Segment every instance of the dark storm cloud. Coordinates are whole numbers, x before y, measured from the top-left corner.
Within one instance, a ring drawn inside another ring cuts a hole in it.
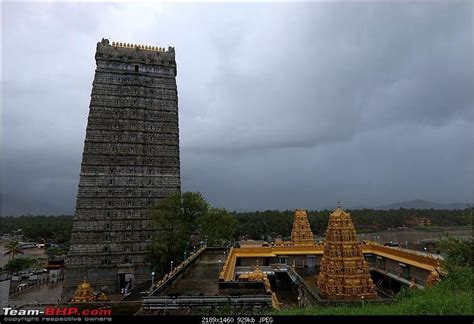
[[[130,5],[114,4],[3,4],[3,87],[2,204],[3,214],[22,213],[73,213],[94,65],[93,57],[96,42],[105,36],[115,40],[164,46],[173,45],[177,49],[183,189],[202,192],[213,204],[231,209],[302,208],[331,207],[337,199],[347,206],[370,206],[418,198],[440,202],[469,201],[474,197],[474,176],[472,146],[474,138],[472,3],[450,3],[396,4],[355,3]]]

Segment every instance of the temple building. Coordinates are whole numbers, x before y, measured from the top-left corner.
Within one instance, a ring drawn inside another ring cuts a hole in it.
[[[122,288],[126,290],[151,279],[149,252],[153,231],[149,219],[149,209],[154,202],[180,190],[180,165],[179,138],[175,51],[173,47],[164,48],[124,43],[111,43],[105,38],[97,44],[95,56],[96,68],[93,82],[74,218],[69,250],[66,262],[63,298],[70,299],[74,290],[85,277],[92,286],[101,289],[105,287],[107,292],[119,292]]]
[[[361,247],[357,239],[355,229],[349,213],[342,210],[339,205],[335,211],[330,214],[323,254],[320,265],[320,271],[317,280],[320,295],[324,298],[333,299],[352,299],[361,297],[368,298],[374,298],[377,296],[374,283],[371,278],[368,265],[364,258]]]
[[[291,241],[276,240],[270,243],[248,242],[229,249],[204,248],[183,267],[164,275],[148,296],[144,298],[142,306],[147,315],[169,309],[184,309],[208,307],[221,307],[254,308],[309,307],[366,301],[372,303],[382,302],[396,295],[403,286],[418,289],[434,285],[446,275],[441,268],[442,257],[436,255],[395,247],[386,246],[370,241],[358,241],[350,215],[338,206],[330,215],[326,235],[326,241],[313,241],[307,215],[304,210],[295,210]],[[225,263],[221,263],[224,255]],[[214,277],[218,274],[218,280]]]
[[[294,244],[301,245],[315,245],[314,236],[312,232],[310,224],[307,215],[307,211],[300,209],[296,209],[294,219],[291,235],[291,240]]]

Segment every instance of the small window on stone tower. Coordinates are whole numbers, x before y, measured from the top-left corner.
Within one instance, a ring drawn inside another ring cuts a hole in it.
[[[138,72],[139,70],[139,66],[137,65],[135,65],[135,72]]]

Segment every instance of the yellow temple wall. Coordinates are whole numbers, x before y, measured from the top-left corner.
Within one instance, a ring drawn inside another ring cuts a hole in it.
[[[304,258],[309,255],[321,256],[323,254],[324,244],[319,244],[303,246],[290,244],[261,247],[263,246],[244,246],[240,248],[231,249],[220,276],[220,281],[231,281],[235,279],[234,276],[237,258],[241,258],[240,262],[242,266],[255,265],[258,259],[260,265],[265,265],[265,258],[272,258],[266,263],[273,263],[279,257],[284,256],[288,257],[287,264],[292,265],[293,256],[300,256]],[[384,246],[373,242],[367,242],[361,245],[363,254],[371,254],[382,258],[386,261],[387,270],[399,274],[401,270],[396,268],[401,263],[410,267],[410,271],[420,280],[436,268],[440,267],[441,259],[432,257],[429,255],[409,250]]]

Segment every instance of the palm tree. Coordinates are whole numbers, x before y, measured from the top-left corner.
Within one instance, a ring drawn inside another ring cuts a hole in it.
[[[16,255],[20,254],[24,254],[24,253],[20,247],[19,242],[17,241],[10,241],[5,247],[6,251],[4,254],[5,256],[8,255],[10,256],[10,260],[15,258]]]

